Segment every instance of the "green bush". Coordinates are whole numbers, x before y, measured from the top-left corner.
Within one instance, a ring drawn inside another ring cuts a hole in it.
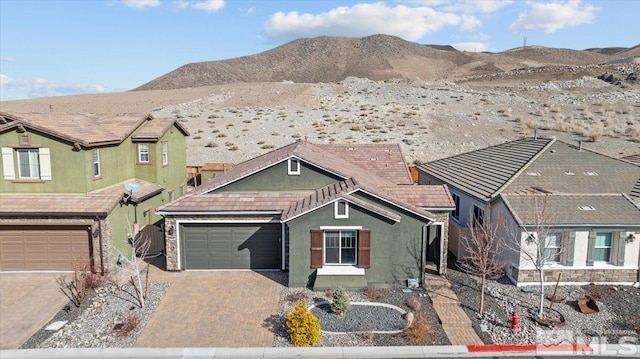
[[[339,315],[343,315],[347,313],[351,308],[350,303],[343,288],[338,286],[332,296],[331,309],[335,314]]]
[[[286,316],[287,332],[292,343],[297,346],[311,346],[317,344],[321,338],[321,328],[320,323],[317,317],[307,309],[304,303],[298,303],[294,308],[294,310]]]

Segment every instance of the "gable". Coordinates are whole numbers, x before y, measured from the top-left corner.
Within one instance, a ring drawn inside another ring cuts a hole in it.
[[[281,191],[285,192],[298,191],[312,191],[318,188],[326,187],[330,184],[344,179],[336,175],[330,173],[303,160],[300,160],[300,174],[293,175],[289,173],[288,158],[271,166],[267,167],[259,171],[237,180],[215,190],[214,192],[235,192],[258,191]]]

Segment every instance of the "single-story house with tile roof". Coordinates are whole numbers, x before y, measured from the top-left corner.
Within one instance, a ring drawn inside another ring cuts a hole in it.
[[[167,268],[171,270],[219,269],[286,270],[289,274],[289,285],[294,287],[333,288],[339,285],[352,289],[362,289],[368,286],[389,286],[415,278],[420,278],[426,262],[433,262],[443,274],[446,268],[448,212],[454,208],[446,185],[414,186],[399,146],[386,144],[315,144],[305,141],[298,141],[236,165],[183,197],[161,207],[158,212],[165,217]]]
[[[130,254],[129,237],[139,229],[160,243],[160,250],[164,250],[164,236],[160,230],[162,218],[154,213],[156,208],[186,191],[186,137],[188,132],[181,123],[173,119],[155,118],[148,114],[96,114],[34,113],[12,114],[0,112],[1,173],[0,184],[0,271],[49,271],[72,270],[76,260],[88,264],[97,272],[107,272],[114,268],[120,253]],[[134,184],[135,191],[128,191],[125,184]]]
[[[520,286],[539,282],[538,273],[527,253],[534,251],[528,238],[544,231],[545,282],[554,282],[561,272],[564,283],[603,283],[632,284],[639,281],[640,239],[640,164],[612,157],[586,149],[581,143],[576,145],[549,138],[524,138],[419,165],[420,184],[447,184],[457,208],[450,215],[449,250],[458,260],[465,256],[460,241],[473,221],[497,223],[499,217],[505,222],[503,234],[519,251],[507,250],[502,253],[507,263],[506,274]],[[546,220],[537,220],[544,209]],[[537,203],[540,210],[533,209]]]

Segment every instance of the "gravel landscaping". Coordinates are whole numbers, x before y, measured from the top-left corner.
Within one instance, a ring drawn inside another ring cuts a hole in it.
[[[405,293],[398,287],[388,289],[380,289],[369,292],[369,296],[363,292],[347,292],[347,296],[350,302],[376,302],[390,304],[406,311],[412,310],[406,305],[407,298],[414,297],[419,301],[423,313],[432,325],[433,334],[430,341],[427,345],[449,345],[450,343],[440,324],[437,316],[427,295],[420,290],[415,290],[411,293]],[[307,306],[329,300],[324,292],[315,292],[305,288],[290,288],[285,286],[282,290],[277,313],[265,320],[265,326],[269,327],[274,333],[274,347],[291,347],[288,337],[285,324],[285,317],[299,300],[304,302]],[[411,345],[402,333],[396,334],[368,333],[357,333],[337,334],[323,331],[319,346],[333,347],[338,346],[404,346]],[[371,324],[366,324],[375,320],[375,316],[370,311],[359,319],[354,319],[354,326],[362,328]],[[361,306],[352,305],[352,309],[359,310]],[[330,313],[335,321],[342,320]],[[343,319],[351,318],[347,313]],[[398,315],[393,313],[387,313],[391,316]],[[318,313],[322,316],[330,314]],[[319,317],[322,325],[326,325]],[[404,327],[404,319],[400,318]],[[334,321],[327,325],[335,325]]]
[[[487,286],[488,292],[485,298],[485,313],[483,317],[478,314],[479,292],[479,285],[477,280],[456,268],[454,263],[450,263],[447,274],[453,290],[459,298],[463,308],[471,320],[475,330],[485,343],[512,344],[533,344],[541,342],[599,342],[616,343],[620,341],[640,343],[640,336],[633,329],[634,320],[640,316],[640,289],[632,287],[596,286],[559,286],[558,297],[565,298],[565,303],[555,303],[550,312],[546,309],[544,314],[551,318],[562,318],[566,323],[553,329],[537,325],[532,318],[532,314],[537,310],[539,295],[539,287],[530,287],[531,292],[526,293],[504,277],[495,281],[488,281]],[[582,314],[577,305],[577,299],[598,291],[602,298],[597,303],[600,312],[591,314]],[[520,329],[518,333],[512,333],[510,319],[514,310],[521,316]],[[554,285],[545,286],[545,296],[549,296],[553,293]],[[545,299],[545,308],[549,307],[550,302]]]
[[[333,313],[328,302],[326,303],[320,303],[311,308],[311,312],[318,317],[323,331],[337,333],[379,331],[385,332],[402,331],[406,326],[406,321],[401,317],[404,313],[393,308],[380,305],[376,305],[376,303],[360,304],[352,304],[351,309],[344,316],[339,316]]]
[[[103,348],[107,347],[120,348],[132,347],[169,287],[167,283],[149,283],[145,308],[139,308],[136,304],[132,286],[128,284],[110,284],[97,288],[78,308],[71,302],[60,311],[48,324],[56,321],[65,320],[69,322],[59,331],[49,331],[42,328],[21,346],[21,349],[38,348]],[[120,328],[126,318],[138,317],[137,325],[127,334],[119,335],[113,328]]]

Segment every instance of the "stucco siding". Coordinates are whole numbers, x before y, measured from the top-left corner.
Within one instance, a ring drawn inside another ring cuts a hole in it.
[[[302,161],[299,175],[288,175],[288,164],[286,160],[273,166],[229,184],[217,190],[221,192],[265,191],[296,191],[300,190],[311,191],[323,187],[342,179],[334,175]]]

